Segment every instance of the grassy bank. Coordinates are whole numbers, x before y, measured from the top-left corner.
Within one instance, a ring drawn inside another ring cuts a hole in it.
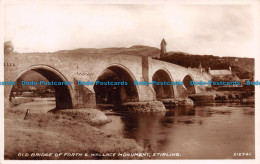
[[[127,139],[114,135],[109,132],[105,132],[87,123],[81,119],[76,119],[67,115],[54,114],[50,113],[31,113],[28,118],[24,121],[24,112],[17,110],[5,110],[5,159],[121,159],[129,159],[125,157],[97,156],[91,156],[91,153],[125,153],[123,152],[132,153],[142,152],[142,148],[139,147],[133,139]],[[33,153],[53,153],[53,156],[31,156]],[[65,155],[65,153],[82,153],[83,156],[73,156]],[[54,153],[62,153],[60,157],[55,157]],[[22,157],[19,153],[24,153]],[[84,156],[87,152],[88,156]]]

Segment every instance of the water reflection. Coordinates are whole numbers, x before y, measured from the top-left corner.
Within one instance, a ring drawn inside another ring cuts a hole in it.
[[[102,126],[101,129],[108,130],[113,129],[113,133],[117,133],[127,138],[131,138],[136,140],[138,144],[144,148],[148,152],[179,153],[183,155],[179,158],[192,159],[224,159],[238,158],[233,156],[234,153],[239,152],[249,152],[253,155],[244,158],[254,158],[254,115],[244,113],[245,110],[254,109],[254,108],[246,106],[242,106],[231,104],[226,105],[199,106],[191,107],[178,107],[170,109],[165,112],[153,113],[111,112],[109,116],[113,121],[117,118],[116,129],[113,123]]]

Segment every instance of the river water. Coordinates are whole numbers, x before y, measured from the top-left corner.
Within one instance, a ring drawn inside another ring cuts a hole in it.
[[[180,107],[169,109],[165,112],[151,113],[116,112],[112,111],[106,111],[107,116],[112,119],[111,123],[102,126],[100,129],[112,131],[125,137],[135,139],[139,145],[143,147],[147,152],[166,153],[180,153],[182,157],[172,157],[170,158],[199,159],[221,159],[244,158],[254,158],[254,115],[245,113],[254,107],[231,104],[219,105],[215,104],[210,106]],[[251,153],[251,155],[245,156],[235,156],[234,153]]]
[[[245,106],[237,104],[214,104],[209,106],[177,107],[169,109],[165,112],[149,113],[121,112],[110,110],[103,110],[112,121],[112,122],[98,127],[105,131],[122,136],[126,138],[135,139],[138,144],[145,149],[146,152],[155,153],[178,153],[182,156],[176,157],[161,157],[163,158],[186,159],[227,159],[254,158],[255,154],[255,134],[254,129],[255,115],[247,112],[250,111],[254,111],[254,106]],[[55,107],[55,101],[49,98],[47,99],[37,99],[33,102],[18,105],[19,109],[26,110],[26,108],[30,108],[32,112],[45,112]],[[235,153],[249,153],[243,157],[243,154],[233,154]]]

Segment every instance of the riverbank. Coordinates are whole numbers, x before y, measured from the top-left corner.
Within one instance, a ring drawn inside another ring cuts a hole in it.
[[[12,98],[10,105],[12,106],[16,106],[23,103],[33,102],[34,100],[34,98],[32,97],[14,97],[16,98]]]
[[[108,131],[101,130],[94,126],[92,126],[84,120],[75,118],[70,115],[64,114],[40,113],[31,113],[28,118],[24,120],[25,111],[13,110],[5,110],[5,159],[131,159],[131,157],[123,157],[115,156],[117,157],[105,156],[91,156],[91,153],[95,154],[118,153],[122,153],[126,152],[131,153],[143,152],[142,148],[138,146],[135,140],[131,139],[126,139],[121,136],[113,134]],[[31,156],[32,153],[53,153],[53,156]],[[85,154],[82,156],[65,156],[64,153],[80,153]],[[62,153],[63,155],[55,157],[54,153]],[[88,156],[84,156],[87,152]]]
[[[251,155],[243,158],[254,158],[254,105],[245,105],[233,103],[230,104],[218,103],[200,106],[196,105],[184,106],[180,105],[161,112],[138,112],[110,110],[101,111],[96,109],[72,109],[53,112],[56,114],[46,113],[51,109],[55,108],[55,99],[47,98],[35,98],[33,102],[25,103],[5,109],[5,159],[69,159],[130,159],[224,159],[238,158],[233,156],[233,152],[239,150],[245,152],[251,152]],[[177,156],[162,157],[158,156],[145,156],[146,153],[172,153]],[[29,116],[24,120],[27,109],[30,109]],[[143,153],[142,156],[137,156],[139,152]],[[51,152],[52,156],[48,156]]]
[[[204,104],[221,103],[231,103],[250,104],[255,104],[255,98],[254,93],[234,91],[207,91],[209,92],[205,92],[189,95],[189,98],[196,104]]]

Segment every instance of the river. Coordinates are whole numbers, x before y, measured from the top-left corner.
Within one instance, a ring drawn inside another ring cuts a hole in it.
[[[163,157],[161,158],[188,159],[223,159],[254,158],[255,154],[254,149],[255,151],[255,115],[247,112],[254,110],[254,106],[246,106],[238,104],[214,104],[207,106],[198,106],[188,107],[190,106],[177,107],[169,109],[165,112],[149,113],[122,112],[111,110],[103,110],[112,121],[113,122],[97,127],[103,130],[128,138],[135,139],[138,144],[145,149],[146,152],[155,153],[179,153],[180,157]],[[25,111],[28,107],[33,112],[45,112],[55,107],[55,101],[49,98],[45,99],[38,98],[33,102],[21,104],[15,107]],[[234,153],[248,153],[245,157]]]

